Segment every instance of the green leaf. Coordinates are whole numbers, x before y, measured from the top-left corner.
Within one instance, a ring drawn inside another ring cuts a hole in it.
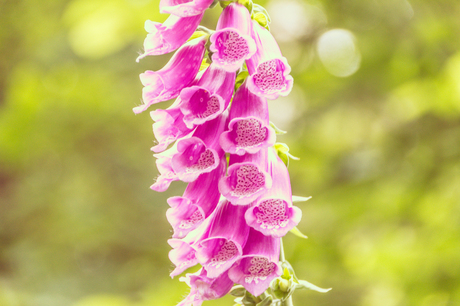
[[[289,231],[291,232],[291,233],[301,238],[307,239],[308,237],[301,232],[297,227],[295,227]]]
[[[287,131],[282,130],[277,127],[274,123],[270,121],[270,127],[271,127],[276,131],[274,132],[278,135],[282,135],[287,133]]]
[[[309,197],[293,196],[292,197],[292,202],[303,202],[307,201],[312,198],[311,196]]]
[[[199,37],[201,37],[209,34],[203,31],[195,31],[192,35],[187,41],[190,41]]]
[[[313,290],[315,291],[324,293],[329,291],[333,288],[324,289],[310,283],[304,280],[298,280],[299,284],[297,286],[296,284],[296,289],[308,289]]]

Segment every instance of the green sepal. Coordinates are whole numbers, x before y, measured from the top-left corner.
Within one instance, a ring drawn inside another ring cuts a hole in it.
[[[200,37],[208,35],[209,37],[209,34],[204,31],[198,30],[196,31],[192,34],[192,35],[187,41],[187,42]]]
[[[265,28],[269,31],[270,31],[269,22],[266,15],[260,12],[259,12],[252,14],[252,19],[254,20],[260,25]]]
[[[245,293],[246,293],[246,289],[242,286],[240,285],[236,285],[238,286],[234,286],[229,293],[233,296],[238,297],[244,297]]]
[[[271,296],[267,296],[267,297],[263,299],[260,303],[256,304],[256,306],[268,306],[272,304],[273,302],[273,298]]]
[[[223,9],[227,7],[230,3],[234,2],[236,1],[230,1],[220,0],[219,3],[220,5]]]
[[[271,120],[270,123],[270,127],[272,127],[275,131],[276,135],[283,135],[287,133],[287,131],[282,130],[275,125]]]
[[[245,6],[248,10],[250,14],[251,15],[253,11],[253,5],[254,5],[252,0],[237,0],[236,2]]]
[[[323,293],[330,291],[333,288],[324,289],[319,287],[304,280],[298,280],[298,284],[296,285],[296,289],[308,289]]]
[[[211,9],[215,7],[219,2],[219,0],[214,0],[214,2],[208,7]]]
[[[262,6],[258,4],[254,4],[253,7],[253,13],[260,13],[264,14],[268,23],[271,23],[271,19],[269,15],[267,10]]]
[[[289,166],[289,161],[290,159],[299,160],[299,158],[294,156],[289,153],[289,148],[286,144],[282,143],[275,143],[274,147],[277,152],[277,153],[280,158],[285,164],[287,166]]]
[[[301,238],[305,239],[309,238],[301,232],[297,227],[295,227],[289,231],[291,232],[291,233]]]
[[[309,197],[293,196],[292,197],[292,202],[305,202],[312,198],[311,196]]]
[[[242,85],[245,80],[249,75],[249,74],[247,70],[243,70],[236,76],[235,85],[235,91]]]

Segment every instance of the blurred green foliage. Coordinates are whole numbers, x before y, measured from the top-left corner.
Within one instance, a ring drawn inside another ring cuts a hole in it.
[[[292,67],[296,85],[291,96],[270,102],[274,123],[289,134],[279,137],[301,161],[291,161],[290,168],[294,195],[314,197],[310,201],[299,204],[303,211],[303,220],[298,228],[310,238],[306,241],[291,235],[285,239],[286,253],[298,276],[322,287],[334,287],[330,293],[295,292],[294,305],[393,306],[405,305],[438,306],[460,305],[460,17],[460,2],[453,0],[392,0],[386,1],[344,0],[300,0],[295,4],[307,10],[301,20],[310,22],[289,39],[280,39],[282,48]],[[138,0],[58,0],[52,1],[0,0],[0,306],[124,306],[175,305],[187,292],[185,284],[167,277],[172,266],[167,257],[170,227],[165,218],[166,197],[181,194],[185,184],[176,183],[164,194],[155,193],[148,188],[157,173],[149,148],[153,143],[149,113],[134,116],[130,108],[140,104],[142,87],[137,76],[141,71],[160,69],[171,55],[149,57],[136,64],[134,60],[142,47],[145,19],[164,21],[167,16],[158,14],[158,1]],[[360,69],[345,78],[331,75],[317,56],[317,41],[326,30],[344,28],[353,34],[360,57]],[[204,26],[214,28],[220,10],[219,5],[205,15]],[[287,0],[255,1],[269,8]],[[232,305],[231,298],[227,298],[203,305]],[[271,30],[276,34],[275,15]]]

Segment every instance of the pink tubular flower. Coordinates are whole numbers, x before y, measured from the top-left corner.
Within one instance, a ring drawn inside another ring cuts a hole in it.
[[[160,13],[167,13],[175,15],[181,17],[188,17],[198,15],[203,13],[213,2],[213,0],[160,0]]]
[[[275,131],[269,125],[269,120],[268,107],[266,99],[258,96],[250,92],[247,87],[246,80],[239,88],[234,97],[229,115],[229,129],[220,136],[220,143],[223,150],[228,153],[242,155],[246,153],[252,154],[256,153],[263,148],[267,148],[274,145],[276,138]]]
[[[183,120],[188,128],[193,128],[194,125],[198,125],[215,118],[227,108],[233,93],[236,74],[233,72],[227,72],[219,68],[215,65],[211,64],[204,73],[196,85],[183,89],[180,94],[180,97],[182,101],[180,108],[184,116]]]
[[[177,151],[171,154],[172,167],[180,180],[187,182],[193,182],[200,174],[209,172],[215,169],[219,164],[224,152],[223,152],[218,143],[218,137],[223,131],[227,121],[228,115],[227,113],[223,113],[216,118],[201,125],[194,132],[192,137],[179,140],[177,143]]]
[[[273,186],[268,191],[257,200],[256,205],[248,209],[245,215],[246,220],[248,225],[265,235],[269,235],[275,237],[282,237],[290,230],[300,222],[302,213],[299,208],[292,205],[292,197],[291,188],[288,170],[283,162],[277,155],[273,148],[269,148],[269,172],[273,179]]]
[[[242,255],[242,251],[247,239],[249,231],[249,227],[244,221],[244,214],[248,208],[244,206],[235,206],[224,199],[219,204],[212,216],[206,233],[201,241],[194,246],[196,250],[196,256],[198,260],[208,272],[208,276],[212,278],[216,278],[229,269],[238,258]]]
[[[177,99],[175,103],[166,110],[160,109],[155,110],[150,113],[151,117],[155,122],[152,127],[154,135],[157,140],[158,144],[151,148],[152,151],[156,153],[164,151],[168,146],[179,138],[185,137],[194,130],[187,128],[183,120],[183,115],[179,108],[180,100],[181,99]]]
[[[254,37],[257,47],[257,51],[250,59],[246,61],[248,69],[250,75],[247,80],[249,90],[255,94],[270,99],[276,99],[280,95],[285,96],[289,94],[292,89],[293,83],[293,78],[289,74],[291,69],[285,57],[283,57],[276,41],[268,30],[260,26],[257,22],[253,22]]]
[[[139,56],[136,60],[137,62],[144,57],[152,55],[162,55],[173,51],[177,49],[187,41],[192,35],[194,33],[202,18],[203,14],[199,14],[191,17],[180,17],[172,15],[162,24],[157,22],[153,22],[148,19],[145,23],[145,30],[149,33],[144,41],[144,53]]]
[[[182,273],[187,269],[196,265],[198,262],[195,249],[190,246],[196,242],[198,238],[202,236],[202,231],[198,229],[193,231],[183,239],[169,239],[168,243],[173,249],[169,253],[169,258],[176,267],[170,274],[171,278]]]
[[[189,285],[191,289],[189,295],[181,302],[176,306],[198,306],[202,305],[202,302],[206,300],[211,300],[220,298],[227,294],[231,290],[233,283],[229,278],[227,273],[222,274],[216,278],[209,278],[205,269],[201,269],[201,270],[195,273],[191,274],[187,274],[186,277],[179,279],[185,282]]]
[[[232,204],[239,205],[243,205],[251,203],[270,188],[272,184],[272,179],[266,171],[267,159],[267,149],[264,149],[254,154],[247,154],[241,157],[237,155],[231,155],[230,160],[230,165],[227,171],[228,175],[220,179],[219,186],[219,190]]]
[[[147,71],[140,75],[140,80],[144,86],[143,91],[143,100],[144,104],[133,109],[134,113],[139,113],[145,111],[150,105],[177,97],[182,89],[190,85],[194,80],[199,70],[205,50],[206,36],[202,36],[192,40],[181,47],[174,55],[165,67],[156,72],[152,71]]]
[[[223,11],[220,17],[216,28],[216,32],[210,38],[211,44],[210,49],[213,53],[212,58],[213,63],[228,71],[237,71],[241,66],[245,60],[250,58],[256,51],[256,46],[254,40],[251,36],[252,28],[250,13],[246,7],[238,3],[230,3]]]
[[[200,175],[198,179],[188,185],[182,197],[172,197],[168,199],[168,203],[171,207],[166,214],[168,220],[173,227],[174,231],[173,238],[183,238],[190,232],[195,229],[213,212],[219,201],[220,195],[218,188],[218,182],[220,177],[224,175],[226,166],[225,160],[221,160],[219,166],[211,172]]]
[[[171,157],[162,153],[154,155],[157,158],[156,163],[158,170],[160,174],[157,178],[154,184],[150,186],[151,189],[160,192],[166,191],[170,187],[171,182],[179,180],[179,179],[172,167]]]
[[[243,251],[243,255],[233,267],[228,272],[229,276],[232,281],[245,287],[249,292],[255,296],[261,295],[269,286],[273,279],[281,275],[282,271],[279,265],[280,239],[267,236],[251,228],[248,239]]]

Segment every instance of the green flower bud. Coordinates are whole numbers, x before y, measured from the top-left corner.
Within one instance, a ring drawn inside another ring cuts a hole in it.
[[[284,278],[280,280],[279,285],[280,290],[284,292],[288,292],[290,288],[290,281],[286,279],[285,280]]]

